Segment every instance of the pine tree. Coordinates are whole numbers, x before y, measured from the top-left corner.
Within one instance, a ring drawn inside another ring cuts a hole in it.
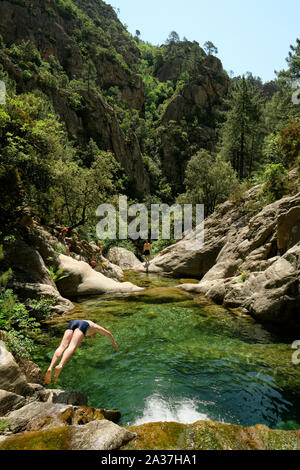
[[[242,79],[234,84],[231,91],[231,96],[227,101],[229,109],[226,115],[226,120],[221,129],[221,154],[225,160],[230,161],[235,171],[237,172],[239,179],[243,179],[252,173],[257,159],[261,151],[262,137],[262,128],[261,124],[262,114],[261,104],[250,83],[243,76]]]
[[[278,73],[279,78],[285,79],[286,78],[291,80],[295,80],[300,79],[300,40],[298,37],[296,40],[296,46],[290,45],[290,50],[286,59],[287,65],[288,63],[289,69],[286,71],[282,71]]]
[[[218,50],[216,46],[210,41],[206,41],[203,46],[208,55],[216,55],[218,54]]]

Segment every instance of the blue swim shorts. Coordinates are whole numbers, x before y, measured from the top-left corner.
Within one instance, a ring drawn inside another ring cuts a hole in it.
[[[89,323],[83,320],[73,320],[68,324],[67,329],[71,329],[73,331],[78,328],[82,331],[85,336],[90,325],[89,324]]]

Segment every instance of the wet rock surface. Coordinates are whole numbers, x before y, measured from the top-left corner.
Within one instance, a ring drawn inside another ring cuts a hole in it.
[[[97,409],[86,405],[88,401],[86,396],[82,392],[48,389],[37,383],[28,383],[25,376],[11,354],[7,350],[2,340],[0,346],[0,449],[8,449],[19,450],[23,449],[72,450],[110,450],[117,449],[133,438],[135,434],[115,424],[122,418],[119,410],[108,410],[101,408]],[[26,363],[27,377],[38,377],[42,374],[37,365],[30,361]]]
[[[264,425],[259,425],[248,427],[248,428],[236,425],[226,424],[209,421],[199,421],[193,424],[186,424],[171,422],[158,422],[145,424],[128,428],[131,431],[136,433],[136,437],[120,449],[127,450],[174,450],[178,449],[185,450],[300,450],[300,431],[290,431],[272,430]]]

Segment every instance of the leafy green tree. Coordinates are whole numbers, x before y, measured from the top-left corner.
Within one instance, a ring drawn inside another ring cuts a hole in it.
[[[263,145],[262,154],[263,152],[264,160],[268,163],[272,163],[276,164],[280,163],[284,164],[284,157],[282,152],[280,148],[280,134],[275,132],[274,132],[265,137]]]
[[[267,133],[278,132],[289,123],[289,116],[293,115],[296,111],[295,107],[292,102],[291,97],[291,90],[286,86],[282,84],[280,91],[276,92],[272,97],[265,105],[263,114],[264,124]]]
[[[114,185],[113,178],[118,169],[118,165],[114,157],[111,153],[98,150],[98,154],[94,156],[94,160],[90,168],[83,168],[77,165],[77,163],[71,160],[66,163],[59,161],[55,167],[55,187],[51,193],[52,194],[55,220],[68,226],[70,230],[86,224],[89,221],[95,220],[95,211],[99,204],[106,202],[110,194],[114,194],[117,189]]]
[[[10,167],[14,167],[17,171],[22,182],[25,193],[25,200],[27,204],[32,205],[42,203],[44,196],[48,191],[53,181],[53,167],[56,160],[62,157],[64,151],[62,137],[63,132],[61,124],[57,120],[56,116],[49,114],[48,106],[46,106],[42,99],[32,94],[24,94],[13,97],[9,97],[0,116],[0,150],[1,154],[0,167],[3,171]]]
[[[136,30],[135,34],[135,38],[134,38],[138,44],[139,44],[141,40],[140,38],[141,34],[140,30]]]
[[[91,87],[94,86],[95,88],[95,82],[97,78],[97,71],[94,63],[93,60],[89,59],[88,59],[84,70],[83,77],[86,83],[88,92],[90,92]]]
[[[25,193],[23,185],[17,168],[13,165],[3,166],[0,165],[0,175],[1,199],[0,224],[2,234],[7,235],[12,231],[16,221],[21,212],[21,210],[25,204]]]
[[[288,65],[288,69],[277,72],[278,79],[276,84],[280,89],[273,97],[271,101],[267,103],[265,112],[266,118],[266,124],[269,131],[273,131],[275,126],[277,131],[282,131],[280,130],[289,125],[290,121],[300,118],[300,106],[292,100],[294,97],[299,99],[300,93],[299,85],[297,91],[297,84],[299,83],[300,75],[300,40],[297,38],[295,46],[291,45],[289,53],[286,61]]]
[[[212,213],[215,209],[217,205],[225,201],[238,185],[236,174],[230,163],[223,160],[220,155],[214,156],[205,150],[201,150],[191,158],[186,167],[185,179],[186,192],[176,200],[181,203],[200,204],[204,204],[206,216]]]

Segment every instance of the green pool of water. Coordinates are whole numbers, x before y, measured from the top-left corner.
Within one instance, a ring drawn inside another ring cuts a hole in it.
[[[129,280],[147,289],[140,295],[105,296],[78,301],[75,312],[65,317],[56,318],[49,325],[49,339],[46,346],[42,346],[35,359],[42,369],[46,370],[67,324],[71,318],[92,319],[112,332],[119,346],[115,351],[106,337],[98,335],[94,338],[86,338],[64,369],[57,383],[52,383],[49,388],[56,388],[81,391],[87,394],[90,406],[121,410],[123,424],[136,424],[154,421],[175,421],[191,423],[201,419],[211,419],[217,421],[248,426],[260,423],[273,428],[293,429],[300,428],[300,366],[293,365],[291,344],[296,338],[287,338],[268,331],[249,317],[243,317],[210,303],[205,297],[193,296],[175,288],[179,280],[149,274],[141,275],[132,274],[127,276]]]

